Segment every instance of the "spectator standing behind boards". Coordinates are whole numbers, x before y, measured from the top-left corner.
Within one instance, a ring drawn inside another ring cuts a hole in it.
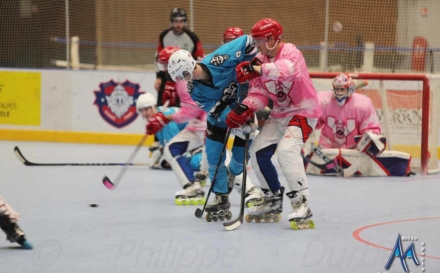
[[[198,36],[190,30],[186,28],[187,20],[187,16],[185,10],[181,8],[174,8],[171,12],[170,17],[171,27],[165,30],[160,34],[156,54],[156,59],[159,52],[164,48],[170,46],[176,46],[189,52],[190,52],[195,60],[203,58],[204,54],[204,50]],[[170,99],[170,106],[179,106],[180,102],[177,95],[175,97],[175,84],[160,67],[160,63],[156,61],[156,69],[157,75],[154,87],[158,92],[158,105],[163,105],[164,100],[163,96],[176,99]]]

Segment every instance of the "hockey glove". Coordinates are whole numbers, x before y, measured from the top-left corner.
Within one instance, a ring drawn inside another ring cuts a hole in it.
[[[260,66],[263,64],[262,63],[258,58],[254,58],[251,62],[248,61],[240,63],[236,68],[237,80],[240,83],[244,83],[250,80],[258,77],[262,75],[256,71],[255,71],[253,66]]]
[[[164,114],[161,112],[159,112],[157,113],[148,119],[148,122],[146,126],[146,134],[149,135],[154,135],[158,132],[170,122],[170,120],[166,118]]]
[[[166,104],[164,103],[169,100],[169,106],[175,106],[176,102],[176,97],[175,82],[168,81],[165,83],[164,90],[164,91],[162,95],[162,104]]]
[[[254,111],[247,106],[248,105],[241,104],[240,105],[229,113],[226,118],[226,123],[228,127],[233,128],[237,128],[243,126],[246,122],[249,119],[253,116],[254,112]]]

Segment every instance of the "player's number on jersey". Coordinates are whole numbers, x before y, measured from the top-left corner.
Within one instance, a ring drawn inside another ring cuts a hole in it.
[[[233,82],[232,81],[226,89],[224,89],[223,94],[222,101],[226,102],[235,98],[236,96],[238,86],[237,83]]]

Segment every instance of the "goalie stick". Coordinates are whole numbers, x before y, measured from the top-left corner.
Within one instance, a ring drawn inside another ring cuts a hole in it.
[[[328,162],[323,164],[319,164],[313,161],[306,156],[302,155],[303,159],[309,163],[313,165],[319,169],[323,170],[327,170],[334,169],[335,164],[332,160],[332,162]]]
[[[323,164],[318,164],[312,161],[308,158],[304,156],[303,157],[304,159],[313,165],[323,170],[334,169],[339,175],[340,173],[344,178],[352,176],[357,170],[357,166],[353,164],[347,168],[342,168],[339,164],[336,159],[331,160],[331,159],[326,156],[327,155],[323,154],[321,150],[313,145],[312,146],[312,151],[324,161],[327,163]]]
[[[123,166],[127,164],[128,163],[35,163],[28,160],[24,157],[18,146],[14,146],[14,152],[17,157],[24,165],[29,166]],[[148,166],[148,163],[129,163],[130,166]]]

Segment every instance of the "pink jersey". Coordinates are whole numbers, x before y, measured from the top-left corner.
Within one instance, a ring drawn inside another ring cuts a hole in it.
[[[206,119],[207,115],[206,112],[201,109],[192,99],[187,89],[187,82],[181,81],[176,83],[175,87],[178,95],[180,99],[180,111],[172,115],[173,120],[177,123],[181,123],[188,122],[188,124],[185,128],[192,132],[199,131],[206,131]]]
[[[301,52],[293,44],[285,43],[281,47],[277,55],[273,60],[269,60],[266,56],[259,53],[256,57],[263,62],[262,67],[262,75],[250,81],[249,94],[242,103],[255,110],[259,110],[265,107],[268,103],[269,98],[273,100],[274,106],[271,112],[271,117],[278,118],[292,117],[296,115],[300,115],[309,118],[318,118],[321,114],[321,110],[316,93],[309,75],[305,60]]]
[[[380,125],[371,100],[367,97],[361,94],[353,93],[351,97],[347,99],[345,104],[343,106],[339,106],[331,91],[327,91],[325,92],[319,92],[318,95],[322,110],[322,116],[318,119],[318,123],[316,129],[322,129],[319,144],[322,148],[346,148],[350,149],[356,147],[355,136],[364,134],[365,132],[370,131],[377,134],[381,133]]]

